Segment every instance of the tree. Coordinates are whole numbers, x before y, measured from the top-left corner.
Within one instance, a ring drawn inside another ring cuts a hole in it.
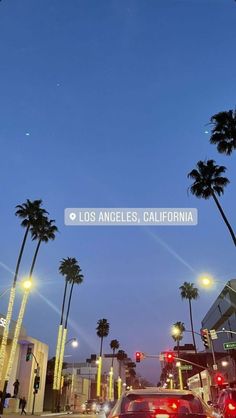
[[[197,168],[192,170],[187,176],[195,181],[193,183],[190,187],[190,192],[198,198],[208,199],[211,197],[213,198],[222,217],[228,229],[235,246],[236,246],[236,237],[232,228],[218,200],[217,196],[221,196],[224,192],[224,188],[229,184],[229,180],[221,175],[226,172],[226,167],[222,166],[216,165],[214,160],[209,160],[205,162],[203,161],[198,161]]]
[[[75,284],[81,284],[84,278],[81,272],[82,271],[76,259],[69,257],[62,260],[59,267],[59,271],[65,279],[65,283],[61,313],[61,318],[59,327],[58,332],[57,346],[56,351],[56,356],[54,372],[54,376],[53,389],[60,390],[60,378],[62,370],[63,359],[67,333],[67,327],[69,315],[71,304],[72,295]],[[71,285],[68,302],[64,330],[63,329],[64,313],[66,297],[68,284]]]
[[[228,111],[223,111],[216,114],[211,117],[211,122],[213,126],[212,133],[210,138],[210,142],[217,145],[217,150],[221,153],[225,153],[223,154],[230,155],[236,148],[236,110],[230,110]]]
[[[111,350],[112,348],[112,354],[113,354],[111,367],[113,367],[114,359],[115,351],[118,350],[120,345],[118,340],[114,339],[115,340],[111,340],[110,345]]]
[[[4,329],[0,352],[0,381],[3,377],[2,375],[6,353],[6,347],[8,338],[9,326],[11,321],[13,308],[15,300],[16,285],[20,266],[27,238],[30,230],[36,222],[37,222],[46,214],[47,214],[46,210],[41,207],[42,203],[42,200],[36,200],[32,201],[27,198],[26,202],[21,205],[17,205],[15,215],[22,220],[20,225],[25,229],[25,233],[23,239],[20,249],[17,261],[9,300],[7,313],[6,318],[6,324]],[[3,404],[1,401],[0,412],[2,414]]]
[[[185,326],[183,322],[179,321],[177,321],[177,322],[173,324],[173,328],[172,337],[175,342],[177,342],[177,355],[179,359],[179,344],[180,342],[183,338],[183,333],[185,330]],[[176,332],[173,331],[176,330]]]
[[[55,221],[51,220],[49,221],[47,217],[43,216],[33,222],[31,229],[32,239],[38,239],[38,243],[36,247],[35,253],[33,257],[32,264],[30,269],[29,278],[30,282],[32,280],[32,276],[41,242],[45,242],[46,243],[50,240],[55,240],[55,233],[57,230],[57,226],[53,225]],[[5,382],[6,385],[11,374],[13,363],[15,358],[18,341],[26,307],[29,294],[29,289],[27,288],[24,293],[22,300],[18,317],[14,332],[13,340],[12,342],[10,354],[8,361],[8,363]]]
[[[108,319],[102,318],[104,319],[100,319],[97,323],[96,332],[97,330],[97,336],[101,339],[100,344],[100,357],[102,357],[103,341],[103,339],[109,335],[109,330],[110,326],[107,320]]]
[[[197,352],[196,350],[196,346],[194,332],[193,320],[192,313],[192,300],[194,300],[198,299],[199,295],[199,293],[198,288],[194,287],[194,283],[184,282],[182,286],[179,288],[181,292],[181,298],[184,299],[188,300],[189,304],[189,311],[190,317],[191,329],[193,341],[195,352]]]

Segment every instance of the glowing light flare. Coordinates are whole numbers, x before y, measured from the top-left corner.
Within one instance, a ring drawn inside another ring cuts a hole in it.
[[[214,284],[214,280],[212,276],[207,274],[205,274],[201,275],[198,279],[198,281],[200,285],[201,286],[205,288],[212,288]]]
[[[76,339],[72,341],[71,345],[73,348],[77,348],[79,346],[78,339],[77,341]]]

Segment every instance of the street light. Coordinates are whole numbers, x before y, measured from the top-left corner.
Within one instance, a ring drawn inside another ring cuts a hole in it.
[[[79,344],[77,338],[74,337],[70,339],[64,344],[66,345],[70,343],[72,344],[70,345],[74,348],[77,348]]]
[[[206,274],[204,274],[198,278],[198,281],[201,286],[206,289],[210,289],[215,285],[213,284],[219,283],[223,285],[232,291],[236,293],[236,289],[235,289],[229,284],[230,282],[225,283],[219,280],[213,278],[213,276]]]
[[[32,280],[28,279],[24,280],[22,283],[22,287],[23,285],[24,290],[26,290],[26,291],[31,289],[32,285]]]

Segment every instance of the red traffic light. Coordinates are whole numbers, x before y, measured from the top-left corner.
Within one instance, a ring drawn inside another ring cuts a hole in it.
[[[136,362],[140,362],[142,355],[141,357],[141,352],[136,352],[135,356],[136,360]]]
[[[221,385],[225,384],[225,380],[223,375],[219,373],[215,375],[215,383],[220,386]]]
[[[167,363],[173,363],[175,358],[173,353],[172,352],[169,352],[165,353],[165,359]]]

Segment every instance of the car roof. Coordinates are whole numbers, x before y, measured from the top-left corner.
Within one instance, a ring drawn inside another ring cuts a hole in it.
[[[147,387],[149,388],[141,389],[136,389],[130,390],[124,394],[126,395],[126,396],[130,394],[138,395],[151,394],[159,394],[176,396],[177,395],[189,395],[189,394],[193,395],[193,393],[192,392],[188,390],[168,389],[157,387]]]

